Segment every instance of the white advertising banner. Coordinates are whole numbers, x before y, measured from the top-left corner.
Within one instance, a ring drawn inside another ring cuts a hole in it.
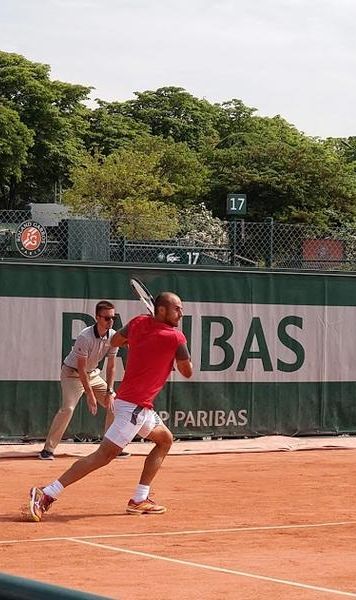
[[[217,382],[275,382],[356,381],[355,341],[356,337],[356,306],[321,306],[187,302],[184,306],[184,327],[191,348],[194,371],[192,381]],[[70,344],[87,324],[78,314],[93,318],[97,300],[11,297],[0,297],[0,321],[2,342],[0,346],[0,381],[59,381],[63,348],[68,346],[63,325],[65,320],[70,323]],[[142,304],[132,300],[115,301],[116,311],[123,324],[142,311]],[[117,380],[122,379],[123,369],[122,358],[117,358]],[[172,375],[173,380],[182,381],[176,370]]]

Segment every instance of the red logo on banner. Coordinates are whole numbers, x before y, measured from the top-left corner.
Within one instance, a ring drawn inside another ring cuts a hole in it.
[[[15,240],[16,246],[21,255],[26,257],[33,258],[40,256],[47,246],[47,233],[45,227],[38,223],[33,221],[27,221],[20,224],[16,232]]]

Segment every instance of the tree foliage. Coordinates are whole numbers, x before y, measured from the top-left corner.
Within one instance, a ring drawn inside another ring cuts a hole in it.
[[[263,118],[237,98],[218,104],[197,98],[182,88],[170,86],[135,93],[133,100],[106,102],[99,99],[95,108],[85,106],[91,87],[50,80],[50,66],[32,62],[19,55],[0,52],[0,199],[5,207],[23,206],[28,202],[53,200],[53,187],[57,184],[66,188],[65,199],[77,214],[103,216],[114,219],[118,227],[127,227],[137,208],[137,219],[143,212],[148,223],[150,213],[158,223],[158,213],[167,215],[166,232],[176,229],[176,215],[186,235],[193,235],[188,223],[196,223],[197,232],[204,222],[210,224],[213,239],[220,238],[212,218],[225,218],[226,195],[230,192],[245,192],[248,197],[248,220],[261,220],[270,215],[279,221],[314,223],[322,227],[356,222],[356,137],[319,139],[307,136],[280,117]]]
[[[178,210],[176,206],[159,201],[153,201],[141,199],[129,199],[121,201],[120,210],[116,220],[116,230],[122,235],[131,240],[153,240],[168,239],[174,237],[177,233],[179,229],[179,221]]]
[[[206,176],[204,167],[200,165],[196,154],[184,144],[178,144],[158,138],[148,137],[133,145],[120,148],[108,156],[85,154],[82,158],[81,164],[74,167],[71,172],[72,186],[65,194],[65,202],[78,214],[110,218],[116,225],[119,230],[123,232],[123,223],[125,223],[125,232],[135,230],[140,239],[146,235],[147,227],[142,227],[142,232],[138,234],[139,224],[143,224],[140,211],[144,209],[145,219],[153,225],[156,219],[157,227],[150,227],[151,236],[168,237],[174,234],[178,226],[175,219],[177,213],[176,204],[182,203],[184,198],[193,193],[199,194],[204,186]],[[127,215],[133,218],[135,206],[137,210],[137,222],[129,227]],[[162,217],[158,217],[159,210],[167,217],[166,230],[164,230]],[[167,210],[163,211],[164,201],[170,201]],[[152,214],[149,218],[150,209]]]
[[[86,126],[86,114],[87,110],[82,102],[88,97],[91,88],[50,80],[50,66],[32,62],[19,55],[0,52],[0,101],[3,106],[17,113],[19,120],[31,132],[33,143],[28,148],[26,160],[23,164],[21,178],[16,179],[19,183],[12,186],[9,198],[5,199],[11,205],[15,205],[19,200],[28,201],[43,200],[48,201],[48,196],[53,196],[53,184],[61,180],[65,185],[69,167],[74,164],[83,146],[83,136]]]
[[[99,100],[97,108],[88,113],[88,128],[85,135],[85,144],[87,149],[92,152],[96,152],[107,156],[119,149],[148,135],[149,133],[149,127],[143,123],[136,121],[132,117],[121,114],[117,107],[117,103],[110,103]]]
[[[135,92],[135,99],[120,103],[111,104],[119,114],[132,119],[136,122],[146,125],[152,135],[172,139],[176,142],[183,142],[195,150],[200,150],[209,145],[217,143],[219,137],[215,126],[220,110],[218,105],[213,105],[206,100],[196,98],[182,88],[172,86],[160,88],[154,91]]]
[[[221,215],[224,209],[226,194],[230,192],[243,192],[248,195],[250,219],[259,220],[267,216],[272,216],[279,221],[305,222],[326,221],[330,220],[330,208],[341,219],[347,214],[353,219],[356,196],[356,181],[354,165],[348,163],[334,148],[320,140],[305,136],[279,117],[270,119],[253,117],[253,121],[246,130],[245,135],[241,132],[238,140],[227,148],[217,148],[211,153],[210,166],[213,174],[209,196],[209,204],[217,214]]]
[[[0,104],[0,194],[4,199],[9,198],[11,187],[21,180],[22,174],[22,167],[26,164],[29,150],[33,142],[33,132],[26,127],[21,121],[17,112],[5,106]]]

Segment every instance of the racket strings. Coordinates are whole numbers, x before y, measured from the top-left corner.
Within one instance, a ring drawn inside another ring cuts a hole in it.
[[[140,281],[134,278],[133,277],[130,281],[131,286],[135,294],[141,301],[146,307],[153,316],[154,313],[154,301],[153,297],[150,293]]]

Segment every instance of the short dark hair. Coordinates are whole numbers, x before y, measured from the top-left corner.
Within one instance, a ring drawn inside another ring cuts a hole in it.
[[[154,313],[156,314],[160,306],[163,306],[167,308],[172,304],[172,297],[176,297],[176,294],[172,292],[162,292],[155,298],[154,303]]]
[[[95,311],[95,315],[98,315],[101,310],[106,310],[115,309],[115,306],[109,301],[105,300],[101,300],[96,304]]]

